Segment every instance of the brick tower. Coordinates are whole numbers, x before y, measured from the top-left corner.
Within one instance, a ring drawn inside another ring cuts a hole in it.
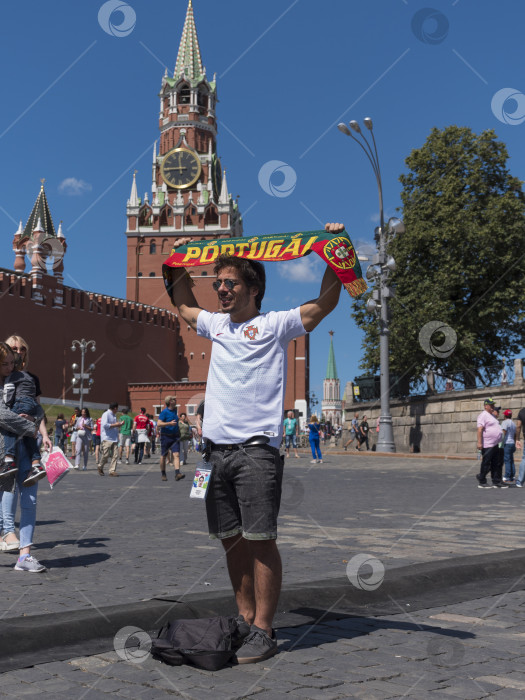
[[[162,262],[170,255],[175,238],[190,236],[198,240],[225,238],[242,236],[242,220],[237,204],[228,192],[226,177],[217,155],[216,80],[208,80],[202,61],[193,12],[192,0],[189,0],[181,41],[174,71],[171,77],[165,72],[160,90],[159,147],[154,143],[153,154],[151,196],[146,192],[143,199],[138,196],[136,177],[134,173],[130,197],[127,204],[127,298],[142,303],[173,310],[165,290],[161,272]],[[209,344],[181,323],[176,380],[203,381],[206,377],[209,358]],[[218,306],[209,278],[212,274],[212,267],[198,267],[191,272],[196,285],[194,291],[199,303],[212,311]]]
[[[176,238],[189,236],[197,240],[239,237],[243,235],[243,223],[237,204],[229,193],[225,174],[217,155],[217,89],[215,77],[209,80],[203,67],[191,0],[189,1],[173,76],[164,73],[160,93],[159,142],[153,145],[151,195],[147,191],[142,199],[138,194],[136,173],[133,177],[130,197],[127,203],[127,299],[137,302],[174,311],[165,289],[161,272],[162,263],[169,255]],[[209,341],[199,337],[181,321],[174,370],[167,379],[175,383],[185,381],[191,385],[206,382],[211,349]],[[300,417],[306,417],[306,395],[308,391],[309,361],[309,340],[307,335],[289,344],[287,388],[284,408],[294,409]],[[217,310],[217,296],[211,285],[213,266],[192,267],[191,275],[195,283],[194,292],[199,304],[210,311]]]

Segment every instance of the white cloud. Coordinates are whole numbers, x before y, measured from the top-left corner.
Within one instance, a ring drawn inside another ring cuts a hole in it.
[[[81,195],[92,190],[92,185],[80,179],[73,177],[64,179],[58,186],[58,191],[62,194],[73,196]]]
[[[320,280],[320,261],[317,255],[311,255],[295,260],[278,263],[278,270],[281,277],[293,282],[310,282]]]

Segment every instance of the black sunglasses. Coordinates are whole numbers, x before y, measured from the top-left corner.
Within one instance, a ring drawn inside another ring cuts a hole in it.
[[[221,281],[217,280],[212,283],[213,290],[217,291],[219,290],[222,284],[224,284],[229,291],[232,291],[239,283],[240,282],[229,279],[225,279]]]

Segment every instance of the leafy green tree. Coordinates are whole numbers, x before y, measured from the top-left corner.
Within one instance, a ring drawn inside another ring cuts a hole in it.
[[[403,188],[401,196],[406,233],[392,236],[388,244],[388,253],[394,256],[397,266],[389,281],[395,292],[395,298],[391,300],[390,351],[391,373],[404,378],[405,387],[430,369],[445,376],[466,379],[467,386],[475,384],[475,369],[502,364],[502,358],[514,357],[525,344],[525,199],[520,180],[512,176],[507,168],[508,152],[492,130],[477,135],[466,127],[451,126],[442,130],[434,128],[422,147],[413,151],[406,160],[408,172],[400,177]],[[379,333],[377,320],[365,311],[366,298],[355,303],[353,317],[365,333],[362,369],[372,373],[379,369]],[[451,329],[436,330],[430,338],[431,346],[423,349],[419,337],[421,329],[431,321],[441,321]]]

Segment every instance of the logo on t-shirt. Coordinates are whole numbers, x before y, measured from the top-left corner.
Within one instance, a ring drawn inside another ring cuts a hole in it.
[[[244,331],[244,336],[248,338],[250,340],[254,340],[259,332],[258,328],[253,325],[249,325]]]

